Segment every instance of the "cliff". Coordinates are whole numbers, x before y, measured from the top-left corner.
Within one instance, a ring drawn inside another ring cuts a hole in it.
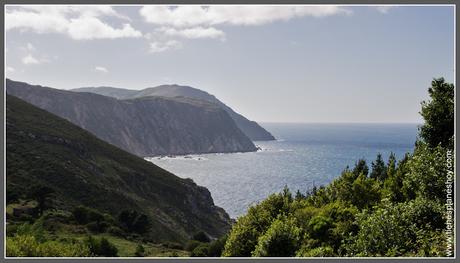
[[[7,80],[6,85],[7,93],[20,98],[38,107],[64,118],[89,131],[101,139],[138,156],[203,153],[240,152],[255,151],[256,147],[246,135],[238,128],[233,120],[226,111],[212,103],[201,100],[188,98],[144,97],[122,100],[96,94],[83,92],[79,93],[39,86],[33,86],[26,83]]]

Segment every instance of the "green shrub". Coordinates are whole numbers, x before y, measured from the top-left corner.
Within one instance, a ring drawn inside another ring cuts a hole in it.
[[[86,241],[92,255],[99,256],[112,257],[116,257],[118,253],[118,249],[111,243],[105,238],[103,237],[99,239],[94,238],[91,236],[89,236]]]
[[[335,256],[334,252],[332,248],[328,246],[324,247],[319,247],[311,249],[307,247],[303,247],[297,252],[296,257],[331,257]]]
[[[209,245],[209,249],[208,256],[213,257],[219,257],[221,256],[224,249],[225,244],[228,237],[229,236],[225,235],[220,238],[211,242]]]
[[[270,195],[269,197],[258,204],[249,208],[248,213],[244,216],[240,217],[233,227],[229,235],[222,255],[225,256],[231,256],[250,257],[257,244],[259,236],[263,234],[271,225],[271,224],[279,215],[283,215],[289,213],[291,203],[293,199],[289,191],[285,190],[283,193]]]
[[[298,250],[302,235],[302,230],[296,226],[296,222],[295,219],[291,219],[284,217],[280,217],[274,221],[270,227],[265,234],[259,237],[257,246],[251,255],[258,257],[289,257],[294,256],[296,251]]]
[[[192,240],[188,241],[185,247],[185,250],[190,251],[192,251],[197,247],[203,243],[200,242],[195,240]]]
[[[191,254],[192,257],[207,257],[209,253],[209,244],[207,243],[203,243],[201,244],[195,248],[193,250]]]
[[[141,245],[143,244],[138,244],[137,248],[136,246],[135,256],[138,257],[143,257],[145,252],[145,248]]]
[[[141,234],[147,232],[148,230],[151,226],[151,222],[148,216],[144,214],[139,214],[137,211],[133,210],[124,210],[119,214],[118,219],[119,222],[122,227],[129,232],[133,232]]]
[[[14,237],[7,237],[6,250],[6,255],[9,257],[86,257],[90,255],[90,251],[88,247],[80,242],[70,243],[65,243],[54,241],[46,241],[41,243],[36,240],[34,236],[28,235],[18,235]]]

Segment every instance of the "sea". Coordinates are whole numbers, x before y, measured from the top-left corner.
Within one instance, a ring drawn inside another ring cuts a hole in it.
[[[275,136],[277,140],[273,141],[259,141],[253,142],[260,148],[257,152],[237,153],[207,154],[163,157],[146,157],[146,159],[180,177],[193,179],[197,184],[207,187],[211,193],[215,204],[225,209],[232,218],[237,218],[245,213],[249,207],[268,197],[271,193],[280,192],[286,186],[294,193],[298,190],[305,193],[315,186],[326,185],[339,176],[348,165],[351,169],[358,159],[364,159],[370,164],[380,152],[386,161],[390,153],[394,153],[399,160],[406,154],[414,149],[419,124],[370,124],[292,123],[262,123],[261,125]]]

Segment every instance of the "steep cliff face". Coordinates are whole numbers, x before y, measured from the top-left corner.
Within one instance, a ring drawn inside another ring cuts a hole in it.
[[[191,179],[182,179],[140,158],[126,152],[95,137],[90,133],[61,118],[8,94],[6,111],[7,147],[6,167],[7,171],[7,188],[24,194],[30,186],[37,184],[48,186],[54,190],[53,205],[57,208],[70,211],[74,206],[83,205],[117,216],[121,211],[134,209],[149,216],[152,222],[152,227],[147,235],[158,241],[184,241],[197,231],[204,231],[215,237],[223,234],[230,228],[230,218],[222,208],[215,206],[208,190],[195,184]]]
[[[236,125],[232,118],[221,108],[211,103],[205,101],[186,98],[145,97],[123,100],[118,100],[114,98],[86,92],[79,93],[38,86],[33,86],[26,83],[7,80],[7,93],[20,98],[38,107],[60,116],[89,131],[101,139],[139,156],[178,154],[256,151],[256,147],[250,140]]]
[[[162,85],[157,87],[149,88],[137,91],[135,90],[124,89],[108,87],[90,87],[75,89],[72,91],[83,92],[89,92],[121,99],[136,98],[152,96],[168,97],[173,98],[178,97],[182,97],[198,99],[210,102],[216,104],[226,111],[235,122],[240,130],[253,141],[274,140],[275,138],[255,121],[251,121],[236,112],[218,99],[213,95],[201,90],[187,86],[173,85]]]

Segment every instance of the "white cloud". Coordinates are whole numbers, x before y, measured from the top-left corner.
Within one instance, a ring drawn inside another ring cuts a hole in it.
[[[170,27],[163,27],[159,29],[158,30],[158,31],[164,33],[165,35],[172,36],[177,36],[191,39],[208,38],[225,40],[225,34],[224,32],[213,27],[206,27],[208,28],[201,27],[197,27],[182,29],[178,29]]]
[[[207,26],[224,24],[235,25],[261,25],[277,21],[286,21],[293,18],[308,16],[319,17],[343,14],[350,14],[351,10],[345,8],[340,6],[328,5],[289,6],[266,6],[248,5],[244,6],[228,5],[204,6],[178,6],[177,7],[148,5],[141,8],[140,13],[147,22],[158,25],[178,27],[186,27]]]
[[[39,64],[42,62],[40,61],[31,54],[28,54],[28,55],[22,58],[22,63],[26,65],[30,65]]]
[[[82,17],[75,19],[71,19],[69,27],[68,34],[74,39],[79,40],[102,39],[110,39],[128,37],[141,37],[142,35],[140,32],[132,28],[130,24],[124,24],[122,28],[118,29],[113,28],[107,24],[94,17]]]
[[[6,72],[9,73],[15,72],[15,69],[13,67],[9,66],[6,67]]]
[[[94,70],[97,72],[108,73],[108,72],[107,68],[100,66],[96,66]]]
[[[140,37],[143,33],[132,28],[130,24],[124,24],[122,28],[115,28],[105,22],[101,21],[101,17],[109,16],[124,19],[128,19],[124,16],[119,14],[110,6],[86,5],[87,6],[35,5],[25,5],[18,8],[7,8],[5,16],[5,26],[6,30],[20,29],[21,30],[29,30],[38,33],[60,33],[65,34],[74,39],[82,40],[83,39],[98,39],[109,38],[107,39],[130,37]]]
[[[179,37],[191,39],[201,39],[205,38],[218,39],[224,41],[226,37],[225,32],[215,27],[222,25],[245,26],[257,26],[279,21],[286,21],[295,18],[307,16],[320,17],[343,14],[351,14],[351,10],[345,8],[340,6],[328,5],[286,6],[228,5],[201,6],[195,5],[168,6],[150,5],[146,5],[141,8],[139,12],[146,22],[160,26],[155,31],[156,34],[146,34],[146,38],[151,39],[155,35],[160,39],[175,37]],[[153,50],[162,50],[165,48],[156,42],[154,46]]]
[[[182,44],[179,42],[175,40],[168,40],[170,41],[162,42],[154,42],[150,43],[150,50],[148,50],[152,53],[158,53],[163,52],[169,50],[173,50],[182,48]]]
[[[389,10],[394,8],[397,6],[393,5],[377,5],[379,6],[374,6],[375,9],[381,13],[385,14],[388,13]]]

